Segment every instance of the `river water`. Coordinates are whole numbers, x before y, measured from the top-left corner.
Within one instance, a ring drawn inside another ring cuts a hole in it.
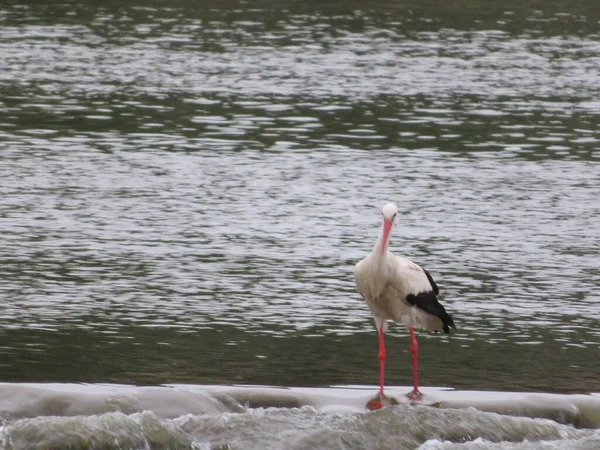
[[[354,289],[353,265],[370,251],[379,232],[380,206],[393,200],[401,211],[390,249],[427,267],[441,288],[441,300],[459,327],[451,337],[419,333],[421,384],[461,389],[582,394],[600,391],[600,295],[600,235],[600,8],[591,0],[569,4],[510,1],[480,4],[474,0],[440,6],[433,2],[349,2],[183,1],[127,1],[115,2],[3,2],[0,11],[0,380],[11,383],[70,382],[151,385],[169,383],[225,385],[230,383],[291,386],[368,385],[377,384],[377,338],[369,311]],[[409,342],[403,326],[389,327],[387,380],[394,385],[411,385]]]

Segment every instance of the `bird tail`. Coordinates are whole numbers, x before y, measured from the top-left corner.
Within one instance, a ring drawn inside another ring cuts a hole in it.
[[[450,328],[456,330],[456,327],[454,322],[450,315],[444,310],[442,315],[439,316],[441,320],[443,325],[443,329],[444,333],[449,334],[450,332]]]

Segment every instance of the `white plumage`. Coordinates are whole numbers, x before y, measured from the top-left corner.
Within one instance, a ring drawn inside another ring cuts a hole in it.
[[[423,268],[409,260],[395,255],[388,251],[385,256],[381,258],[374,257],[371,254],[355,265],[355,277],[358,290],[365,300],[375,320],[377,328],[383,328],[383,332],[387,331],[387,319],[408,326],[430,330],[441,330],[443,325],[440,318],[427,313],[416,306],[410,305],[406,299],[409,294],[418,295],[419,293],[433,291],[433,288]]]
[[[355,276],[357,288],[367,304],[374,318],[378,330],[379,340],[380,382],[380,395],[375,403],[381,405],[380,399],[383,399],[385,350],[384,339],[388,320],[403,324],[408,327],[411,337],[411,351],[413,355],[413,372],[414,390],[408,396],[413,399],[420,399],[421,395],[418,389],[417,362],[417,344],[413,328],[423,328],[427,330],[442,330],[448,334],[450,327],[455,328],[454,322],[437,299],[439,289],[430,274],[420,266],[405,258],[394,255],[388,251],[389,239],[398,210],[395,204],[387,204],[382,209],[383,220],[381,233],[371,253],[355,265]]]

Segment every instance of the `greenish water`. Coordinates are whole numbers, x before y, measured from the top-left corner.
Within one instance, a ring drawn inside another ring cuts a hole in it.
[[[469,2],[374,2],[148,2],[4,2],[0,8],[0,378],[5,381],[57,381],[138,383],[244,383],[289,385],[375,384],[377,380],[376,336],[370,315],[354,288],[352,266],[370,250],[378,233],[379,206],[391,200],[403,211],[390,248],[427,267],[441,287],[443,302],[459,328],[451,338],[420,333],[421,382],[425,385],[476,389],[587,392],[600,390],[599,271],[600,11],[595,2]],[[406,330],[393,325],[388,342],[388,379],[391,384],[411,384]]]

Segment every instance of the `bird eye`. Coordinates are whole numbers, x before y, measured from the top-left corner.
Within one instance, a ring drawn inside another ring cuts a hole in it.
[[[397,214],[398,213],[394,213],[392,219],[396,219],[395,218]]]

